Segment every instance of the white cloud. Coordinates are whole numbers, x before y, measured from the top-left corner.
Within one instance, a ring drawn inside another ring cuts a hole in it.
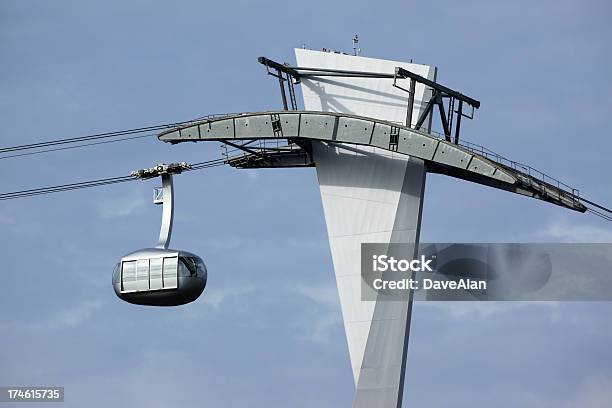
[[[113,372],[111,376],[106,373],[101,375],[97,373],[86,377],[75,377],[73,381],[66,384],[66,389],[71,391],[70,406],[108,406],[113,401],[121,401],[121,406],[144,406],[152,408],[174,406],[184,407],[201,405],[202,400],[206,401],[206,406],[216,406],[215,402],[221,401],[222,397],[218,395],[218,386],[215,382],[215,374],[206,369],[206,364],[194,364],[193,355],[189,350],[174,350],[166,348],[162,349],[148,347],[141,351],[139,357],[134,366],[124,370]],[[95,401],[91,401],[92,395],[96,395],[100,389],[113,390],[112,394],[106,395],[98,395]],[[205,396],[200,394],[201,390],[206,390]]]
[[[550,240],[557,242],[591,243],[600,242],[612,242],[612,228],[606,228],[597,226],[582,224],[577,225],[568,223],[566,220],[556,220],[551,223],[541,231],[534,235],[539,239]]]
[[[93,315],[102,307],[103,303],[100,301],[91,301],[83,301],[72,307],[61,310],[50,319],[47,323],[50,327],[67,328],[73,328],[78,326],[92,318]]]
[[[307,238],[293,237],[289,237],[284,241],[288,247],[293,248],[305,249],[312,250],[328,250],[329,246],[327,239],[315,238]]]
[[[332,330],[342,324],[342,316],[340,311],[340,307],[338,293],[335,285],[321,284],[315,285],[307,285],[293,286],[291,290],[313,302],[319,307],[315,314],[316,318],[311,320],[307,324],[299,326],[303,329],[298,336],[299,339],[309,341],[316,343],[328,343],[332,338]]]
[[[247,294],[255,290],[255,285],[230,285],[232,286],[220,287],[215,287],[215,289],[209,293],[205,293],[205,296],[203,296],[203,303],[213,306],[215,308],[220,308],[225,301],[230,298]]]
[[[134,213],[149,203],[144,196],[142,191],[135,191],[133,194],[120,197],[114,197],[111,199],[105,199],[97,205],[97,212],[101,217],[106,218],[124,217]]]
[[[218,234],[212,235],[208,234],[204,238],[197,240],[198,246],[205,248],[207,252],[220,252],[225,254],[237,249],[241,249],[250,246],[251,242],[247,239],[237,234]]]
[[[250,171],[246,171],[247,176],[251,183],[252,184],[258,181],[260,177],[260,175],[259,171],[255,170],[248,170]]]
[[[516,301],[512,302],[492,301],[450,301],[446,302],[428,301],[416,301],[418,307],[432,308],[445,313],[452,318],[459,320],[470,318],[480,319],[487,318],[515,310],[527,308],[536,308],[547,309],[552,313],[550,318],[555,319],[554,312],[558,306],[558,302],[524,302]]]
[[[566,408],[609,408],[612,401],[612,378],[600,377],[595,377],[589,379],[582,384],[575,397],[562,406]]]
[[[38,320],[24,320],[9,322],[0,322],[0,328],[5,329],[29,330],[34,331],[48,331],[77,328],[84,323],[90,320],[98,310],[102,308],[104,302],[97,300],[85,300],[63,308],[48,315]]]
[[[301,295],[309,299],[322,306],[337,309],[339,308],[339,302],[337,289],[334,285],[322,284],[316,285],[305,285],[295,286],[294,289]]]

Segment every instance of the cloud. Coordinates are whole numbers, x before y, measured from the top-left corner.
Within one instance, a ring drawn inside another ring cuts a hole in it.
[[[574,398],[562,405],[565,408],[604,408],[609,407],[612,400],[612,378],[606,377],[593,377],[584,382]]]
[[[294,290],[299,294],[324,307],[328,307],[334,309],[339,309],[339,302],[337,289],[334,285],[322,284],[316,285],[307,285],[295,286]]]
[[[568,223],[566,220],[556,220],[550,224],[541,231],[535,234],[538,239],[553,240],[559,242],[590,243],[599,242],[612,242],[612,229],[597,226],[581,224],[577,225]]]
[[[82,301],[74,307],[67,308],[60,311],[49,320],[47,324],[52,327],[65,328],[74,328],[91,319],[94,314],[102,307],[103,303],[100,301],[91,301]]]
[[[215,383],[215,375],[206,368],[206,364],[194,364],[193,355],[189,350],[174,350],[166,348],[162,349],[148,347],[141,351],[133,366],[126,369],[83,377],[76,377],[65,385],[66,389],[70,391],[70,400],[66,401],[71,406],[102,406],[117,405],[117,401],[121,401],[121,406],[146,406],[152,408],[174,406],[190,407],[201,405],[203,398],[207,406],[215,406],[217,402],[222,401],[218,390],[219,386]],[[95,402],[90,399],[101,388],[114,391],[109,395],[98,395]],[[205,395],[200,395],[200,390],[207,390]]]
[[[197,240],[197,246],[205,248],[207,252],[218,252],[226,254],[231,251],[248,247],[252,244],[251,240],[237,234],[217,234],[213,235],[209,234],[202,238]]]
[[[98,300],[85,300],[73,305],[68,306],[50,314],[46,317],[36,320],[23,319],[18,321],[0,323],[0,328],[4,329],[19,330],[44,331],[48,331],[77,328],[91,319],[97,311],[101,309],[105,302]]]
[[[220,308],[225,301],[230,298],[247,294],[255,290],[255,285],[230,285],[232,286],[220,287],[216,287],[213,292],[207,293],[203,297],[203,303],[213,306],[216,309]]]
[[[97,213],[103,218],[112,218],[129,216],[142,208],[148,203],[141,191],[137,191],[129,195],[127,195],[119,198],[115,197],[112,199],[105,199],[97,205]]]
[[[450,301],[446,302],[430,301],[417,301],[416,304],[420,307],[431,308],[445,313],[454,320],[464,320],[469,318],[480,319],[492,317],[512,311],[527,308],[534,308],[543,309],[551,312],[551,319],[556,319],[555,311],[558,306],[558,302],[524,302],[516,301],[512,302],[490,301]]]
[[[251,183],[254,183],[258,181],[260,177],[260,175],[259,171],[255,171],[251,170],[246,172],[247,176]]]
[[[301,330],[297,337],[298,339],[317,343],[326,343],[333,339],[332,332],[337,327],[342,324],[342,315],[340,309],[338,293],[335,285],[325,284],[324,283],[311,285],[300,285],[292,286],[291,290],[312,302],[317,306],[314,311],[314,317],[311,319],[305,315],[306,322],[302,322],[299,326]]]
[[[327,239],[322,239],[318,237],[309,238],[307,237],[289,237],[284,241],[288,247],[293,248],[297,248],[305,250],[329,250],[329,245]]]

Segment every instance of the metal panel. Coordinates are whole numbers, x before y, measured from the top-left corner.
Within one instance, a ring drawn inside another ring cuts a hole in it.
[[[172,257],[170,258],[164,258],[163,263],[163,285],[164,289],[177,288],[178,286],[178,257]]]
[[[298,137],[299,121],[299,114],[280,114],[280,123],[283,137]]]
[[[136,261],[136,282],[137,290],[141,291],[145,291],[149,290],[149,261],[150,260],[146,259]]]
[[[336,112],[374,118],[397,123],[405,123],[407,112],[408,93],[394,87],[392,79],[369,78],[321,77],[302,78],[301,87],[305,110]],[[435,67],[400,61],[387,60],[302,49],[295,49],[297,66],[308,67],[376,72],[393,74],[396,67],[401,67],[431,80],[435,79]],[[430,98],[431,90],[423,84],[416,84],[412,116],[414,124]],[[407,79],[399,79],[396,84],[404,88],[409,88],[411,82]]]
[[[179,130],[176,130],[172,131],[164,132],[160,139],[163,140],[175,140],[180,138]]]
[[[389,145],[391,129],[391,126],[384,124],[376,123],[374,129],[371,141],[372,146],[380,147],[385,149],[389,149]]]
[[[471,161],[468,168],[470,171],[487,176],[492,176],[495,171],[495,166],[475,156],[474,156]]]
[[[122,269],[121,278],[122,288],[122,292],[129,292],[137,290],[136,273],[136,261],[129,261],[125,262],[122,262]]]
[[[153,290],[162,289],[163,286],[162,281],[162,258],[151,258],[150,261],[150,289]]]
[[[126,255],[122,259],[122,261],[132,261],[140,259],[146,259],[162,257],[171,257],[178,256],[178,252],[174,250],[167,250],[159,248],[145,248]]]
[[[566,205],[571,207],[575,205],[576,202],[570,198],[567,197],[563,195],[560,195],[560,201],[561,201]]]
[[[402,129],[399,134],[398,147],[398,152],[399,152],[427,160],[431,160],[433,157],[439,141],[429,137],[413,132]]]
[[[332,140],[336,117],[328,115],[306,114],[302,114],[300,120],[300,127],[299,136],[301,137],[326,140]]]
[[[340,117],[339,119],[336,138],[337,141],[341,141],[368,145],[372,134],[373,122],[369,121],[346,117]]]
[[[273,137],[274,133],[272,125],[272,119],[270,115],[259,115],[253,116],[240,117],[235,119],[235,131],[236,129],[235,138],[248,137]]]
[[[224,119],[226,120],[221,120],[210,122],[207,124],[202,124],[200,127],[200,134],[202,139],[211,139],[234,138],[234,125],[232,119]]]
[[[557,200],[561,199],[560,198],[560,196],[559,192],[555,189],[553,189],[546,187],[545,186],[544,190],[547,196],[551,197]]]
[[[516,181],[516,179],[510,175],[498,168],[497,168],[494,174],[493,173],[493,178],[507,183],[514,184]]]
[[[444,164],[459,168],[466,169],[470,160],[472,155],[466,152],[447,143],[439,142],[438,148],[433,159],[435,161]]]
[[[195,125],[191,126],[184,128],[183,127],[180,131],[181,138],[188,139],[198,139],[199,137],[199,126]]]

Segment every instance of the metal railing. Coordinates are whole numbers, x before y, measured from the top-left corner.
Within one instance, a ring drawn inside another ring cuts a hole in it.
[[[574,188],[547,174],[530,166],[507,158],[481,145],[464,140],[460,140],[458,145],[471,152],[479,155],[498,164],[509,168],[525,176],[525,180],[520,180],[529,184],[529,186],[540,190],[544,194],[548,194],[545,189],[548,186],[556,188],[560,196],[563,196],[571,200],[574,205],[580,202],[580,194],[578,189]],[[441,140],[445,140],[444,134],[431,130],[422,132]],[[534,180],[544,184],[540,185],[534,184]]]
[[[281,138],[277,138],[273,139],[260,139],[252,140],[242,145],[259,153],[280,152],[280,151],[287,152],[301,150],[301,147],[295,144],[287,142],[287,139]],[[234,148],[230,148],[225,144],[220,144],[222,159],[226,162],[237,159],[238,158],[250,156],[251,154],[242,150]]]

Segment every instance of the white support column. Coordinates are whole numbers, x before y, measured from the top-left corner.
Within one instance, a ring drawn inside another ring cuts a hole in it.
[[[397,408],[401,406],[412,299],[399,302],[361,300],[360,243],[412,243],[418,248],[422,202],[426,171],[423,161],[372,147],[347,146],[343,144],[313,142],[313,157],[317,170],[332,256],[356,389],[353,407]],[[309,77],[301,79],[305,110],[349,113],[404,124],[407,115],[408,93],[393,86],[393,80],[376,78]],[[308,50],[295,49],[297,65],[303,67],[339,69],[387,73],[395,73],[395,67],[401,67],[433,80],[436,70],[433,66]],[[431,96],[431,91],[421,84],[415,86],[412,120],[414,124]],[[406,89],[410,86],[410,80],[399,80],[397,84]]]
[[[412,299],[404,301],[361,301],[361,243],[412,243],[418,246],[423,193],[426,173],[423,161],[413,158],[407,159],[375,148],[353,147],[319,142],[313,144],[313,154],[316,165],[325,216],[356,389],[353,407],[384,407],[395,408],[401,405]]]

